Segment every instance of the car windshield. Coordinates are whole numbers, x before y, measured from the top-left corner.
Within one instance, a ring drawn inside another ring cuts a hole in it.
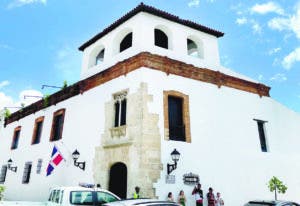
[[[97,205],[102,205],[104,203],[112,202],[120,200],[118,199],[114,196],[106,192],[97,191],[96,194],[97,192]]]
[[[92,192],[90,191],[72,191],[70,195],[70,203],[74,205],[93,205],[93,203]]]

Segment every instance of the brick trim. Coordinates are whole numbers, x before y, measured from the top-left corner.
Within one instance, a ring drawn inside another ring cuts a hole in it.
[[[18,145],[17,146],[16,148],[13,148],[14,143],[16,139],[16,135],[17,131],[21,132],[21,126],[19,126],[14,129],[14,130],[11,146],[11,150],[13,150],[17,149]],[[19,132],[19,137],[17,138],[20,138],[20,134]]]
[[[37,132],[37,127],[38,123],[45,121],[44,120],[44,116],[40,116],[42,117],[39,117],[35,119],[35,123],[32,137],[31,144],[32,146],[34,143],[36,138]],[[42,133],[42,129],[41,127],[41,131]]]
[[[164,119],[164,131],[165,140],[170,140],[169,133],[169,126],[168,101],[168,97],[171,96],[178,97],[183,99],[183,122],[185,126],[185,136],[186,142],[191,143],[191,138],[190,123],[189,104],[189,96],[177,91],[171,90],[169,91],[164,91],[163,94],[163,99]]]
[[[86,79],[80,81],[68,87],[53,94],[49,98],[49,105],[44,105],[42,100],[34,103],[14,113],[8,118],[5,119],[5,126],[8,124],[18,120],[49,106],[54,105],[58,103],[96,87],[116,78],[129,73],[137,69],[143,67],[164,72],[169,75],[171,74],[188,78],[207,83],[213,84],[220,88],[224,86],[240,90],[251,93],[258,94],[260,97],[265,96],[269,97],[270,87],[260,84],[238,78],[205,68],[200,68],[183,62],[147,52],[143,52],[136,55],[114,65],[101,72],[98,73]]]
[[[65,108],[61,109],[60,109],[53,113],[53,117],[52,121],[51,132],[49,141],[56,141],[58,140],[54,140],[55,128],[55,120],[57,116],[62,115],[62,123],[61,128],[59,132],[59,139],[63,138],[62,137],[63,128],[64,124],[65,110]]]

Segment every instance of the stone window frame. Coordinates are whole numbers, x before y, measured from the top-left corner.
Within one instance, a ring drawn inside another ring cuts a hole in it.
[[[35,123],[33,133],[31,144],[31,145],[38,144],[40,143],[42,131],[43,128],[44,116],[40,116],[42,117],[39,117],[35,119]],[[37,135],[38,125],[40,123],[42,123],[41,128],[41,130],[39,136],[39,142],[36,142],[37,137],[38,133]]]
[[[189,104],[189,96],[178,91],[173,90],[169,90],[167,91],[163,91],[163,100],[164,118],[164,122],[165,140],[171,140],[169,136],[169,123],[168,104],[168,97],[171,96],[181,98],[183,99],[183,122],[185,126],[185,142],[190,143],[191,143],[191,138],[190,123]]]
[[[19,126],[15,128],[14,131],[12,140],[11,149],[12,150],[14,150],[18,148],[19,142],[21,130],[21,126]],[[16,145],[15,145],[16,143],[14,142],[18,141],[18,144]]]
[[[51,142],[53,141],[57,141],[61,139],[62,139],[63,128],[64,126],[65,110],[67,109],[63,108],[61,109],[60,109],[53,113],[53,116],[51,130],[50,137],[49,141]],[[58,115],[62,115],[62,123],[61,128],[59,132],[59,137],[58,139],[54,139],[55,131],[55,121],[57,116],[60,116]]]
[[[118,127],[125,126],[127,123],[127,113],[128,107],[127,103],[128,103],[127,99],[128,93],[128,88],[127,90],[123,90],[119,92],[115,93],[112,95],[114,106],[113,124],[112,128],[116,128]],[[125,124],[123,125],[121,125],[122,107],[122,102],[125,98],[126,100],[126,107],[125,120]],[[115,118],[116,114],[115,105],[116,102],[119,102],[119,115],[118,121],[119,119],[117,126],[115,124]]]

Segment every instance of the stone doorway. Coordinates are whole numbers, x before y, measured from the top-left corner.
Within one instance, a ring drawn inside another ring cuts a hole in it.
[[[120,198],[125,199],[127,196],[127,168],[125,164],[120,162],[116,163],[111,166],[109,180],[109,190],[120,197]]]

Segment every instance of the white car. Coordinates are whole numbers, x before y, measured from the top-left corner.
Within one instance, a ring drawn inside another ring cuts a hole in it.
[[[278,201],[270,200],[272,201],[264,200],[253,200],[255,201],[250,201],[243,206],[300,206],[300,205],[294,202],[288,201]]]
[[[88,188],[77,186],[79,187],[60,187],[51,189],[50,195],[47,204],[47,206],[62,206],[83,205],[101,205],[105,203],[121,200],[119,197],[112,193],[106,190],[98,188]]]
[[[107,203],[102,205],[105,206],[131,206],[135,205],[142,206],[180,206],[180,205],[174,202],[164,201],[159,200],[155,199],[127,199],[129,200],[124,200]]]

